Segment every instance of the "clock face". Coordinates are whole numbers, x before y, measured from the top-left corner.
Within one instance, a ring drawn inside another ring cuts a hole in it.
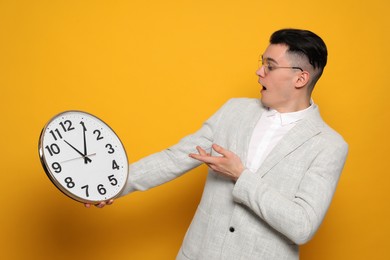
[[[39,142],[39,152],[42,165],[51,181],[64,193],[75,200],[85,203],[97,203],[101,201],[105,201],[115,197],[121,192],[126,183],[128,172],[128,162],[125,150],[119,138],[111,128],[98,118],[90,114],[79,111],[66,111],[56,116],[48,122],[42,131]]]

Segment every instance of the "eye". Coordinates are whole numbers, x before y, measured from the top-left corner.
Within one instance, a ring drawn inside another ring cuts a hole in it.
[[[267,65],[268,70],[271,71],[275,68],[275,67],[271,65]]]

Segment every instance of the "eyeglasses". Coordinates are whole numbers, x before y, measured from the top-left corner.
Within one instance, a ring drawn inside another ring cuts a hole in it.
[[[266,60],[260,59],[259,62],[259,68],[264,67],[264,72],[266,76],[269,72],[270,72],[277,69],[298,69],[302,71],[303,73],[303,69],[299,67],[294,67],[296,66],[290,67],[280,66],[270,65],[268,61]]]

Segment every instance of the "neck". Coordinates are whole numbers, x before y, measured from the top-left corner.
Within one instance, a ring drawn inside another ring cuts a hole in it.
[[[288,104],[284,104],[279,106],[271,107],[270,108],[275,110],[279,112],[280,113],[286,113],[295,112],[306,109],[307,108],[310,106],[310,98],[308,99],[302,100],[299,102],[293,102]],[[296,101],[298,101],[297,99]]]

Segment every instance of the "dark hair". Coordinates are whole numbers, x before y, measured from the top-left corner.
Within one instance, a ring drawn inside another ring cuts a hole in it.
[[[270,38],[270,44],[284,44],[288,46],[288,52],[306,56],[314,69],[318,69],[319,73],[316,78],[318,79],[320,77],[327,62],[327,48],[323,40],[317,35],[312,32],[307,30],[293,29],[282,29],[273,33]]]

